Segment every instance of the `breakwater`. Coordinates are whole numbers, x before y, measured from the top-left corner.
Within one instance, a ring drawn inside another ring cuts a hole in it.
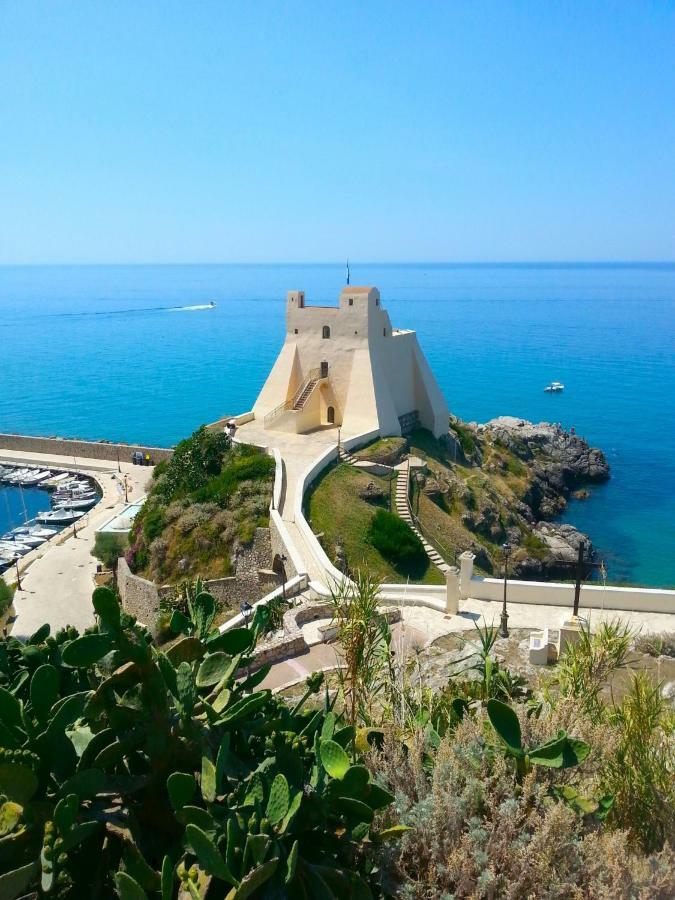
[[[149,455],[153,464],[170,458],[173,452],[172,448],[164,448],[141,444],[132,444],[53,437],[40,437],[17,434],[0,433],[0,451],[5,450],[27,453],[38,453],[52,456],[79,457],[116,462],[131,462],[133,452],[140,452]]]

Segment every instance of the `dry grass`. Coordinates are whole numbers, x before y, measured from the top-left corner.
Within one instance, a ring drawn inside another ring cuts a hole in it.
[[[382,859],[385,888],[397,897],[412,898],[543,898],[603,898],[670,898],[675,890],[675,858],[670,848],[647,858],[633,852],[625,832],[602,829],[589,817],[582,817],[564,804],[551,800],[549,788],[552,773],[535,767],[517,790],[511,767],[502,754],[490,750],[483,713],[475,719],[467,716],[454,733],[441,742],[431,776],[425,764],[426,749],[420,733],[403,743],[395,735],[387,736],[383,750],[373,756],[370,763],[379,780],[396,794],[396,820],[411,826],[398,845],[388,845]],[[553,721],[542,721],[540,728],[550,735]]]

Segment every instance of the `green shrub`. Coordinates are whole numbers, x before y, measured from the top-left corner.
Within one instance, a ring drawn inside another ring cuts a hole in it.
[[[426,558],[422,543],[407,523],[396,515],[384,509],[378,509],[371,521],[368,533],[368,540],[384,557],[393,563],[409,564]]]
[[[99,559],[107,569],[114,569],[119,558],[124,555],[128,545],[127,536],[113,533],[97,532],[95,538],[94,546],[92,550],[92,555]]]
[[[7,583],[0,576],[0,615],[2,615],[9,607],[12,601],[13,591]]]
[[[223,470],[217,476],[210,478],[206,484],[193,494],[193,499],[199,502],[209,502],[224,503],[233,495],[239,485],[246,481],[257,481],[271,477],[275,467],[274,459],[262,451],[258,451],[253,448],[246,448],[246,452],[224,466]]]
[[[45,625],[24,644],[14,638],[0,639],[0,699],[2,734],[0,753],[0,896],[9,900],[21,896],[76,900],[87,897],[159,900],[238,897],[370,897],[378,879],[373,853],[387,837],[373,824],[375,813],[390,806],[394,797],[375,783],[353,746],[354,732],[327,702],[318,709],[304,709],[306,701],[322,689],[322,672],[308,677],[303,697],[292,709],[261,685],[271,666],[250,673],[257,638],[265,632],[266,609],[257,610],[249,627],[221,633],[212,627],[214,600],[204,592],[197,595],[187,617],[175,613],[182,637],[164,653],[153,646],[148,631],[122,612],[113,592],[99,587],[93,594],[98,623],[81,636],[73,627],[52,635]]]
[[[150,543],[156,538],[160,536],[165,527],[166,521],[163,507],[158,506],[149,501],[146,505],[142,519],[143,534],[147,542]]]
[[[456,434],[463,452],[467,456],[472,456],[476,449],[476,443],[473,435],[469,428],[454,421],[451,426],[452,429]]]

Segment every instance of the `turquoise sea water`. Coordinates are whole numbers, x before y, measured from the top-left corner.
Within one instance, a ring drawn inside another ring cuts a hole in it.
[[[675,265],[361,265],[352,266],[352,284],[377,284],[395,327],[415,329],[453,412],[468,420],[483,421],[503,413],[572,426],[607,453],[613,477],[607,485],[594,489],[590,500],[570,503],[566,518],[588,532],[606,560],[610,580],[675,586]],[[346,274],[342,265],[0,267],[0,431],[174,443],[201,423],[249,409],[283,341],[285,291],[304,288],[309,303],[335,304]],[[566,383],[562,395],[543,394],[543,387],[553,379]],[[214,310],[174,310],[212,300],[218,304]]]

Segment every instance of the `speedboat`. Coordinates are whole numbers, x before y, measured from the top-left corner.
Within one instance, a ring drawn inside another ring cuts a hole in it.
[[[63,509],[57,509],[49,512],[40,513],[36,517],[38,522],[49,525],[59,525],[66,526],[74,523],[84,515],[83,511]]]
[[[553,393],[562,392],[564,389],[564,384],[559,382],[555,381],[550,384],[544,388],[545,392]]]
[[[95,496],[82,498],[73,498],[62,500],[53,504],[53,509],[68,510],[86,510],[94,507],[100,498],[96,495]]]
[[[48,488],[56,488],[63,483],[72,480],[71,473],[63,472],[54,475],[42,482],[42,486]]]
[[[56,529],[50,529],[39,526],[23,527],[15,529],[12,533],[14,540],[32,547],[38,547],[57,533]]]
[[[21,469],[16,469],[8,474],[4,479],[6,483],[11,484],[19,484],[22,478],[27,477],[31,474],[33,470],[26,468],[19,468]]]
[[[11,540],[0,540],[0,551],[15,553],[22,556],[29,552],[32,548],[26,544]]]
[[[39,471],[32,473],[28,476],[20,480],[20,484],[24,486],[30,486],[38,484],[51,476],[51,472],[47,470]]]

